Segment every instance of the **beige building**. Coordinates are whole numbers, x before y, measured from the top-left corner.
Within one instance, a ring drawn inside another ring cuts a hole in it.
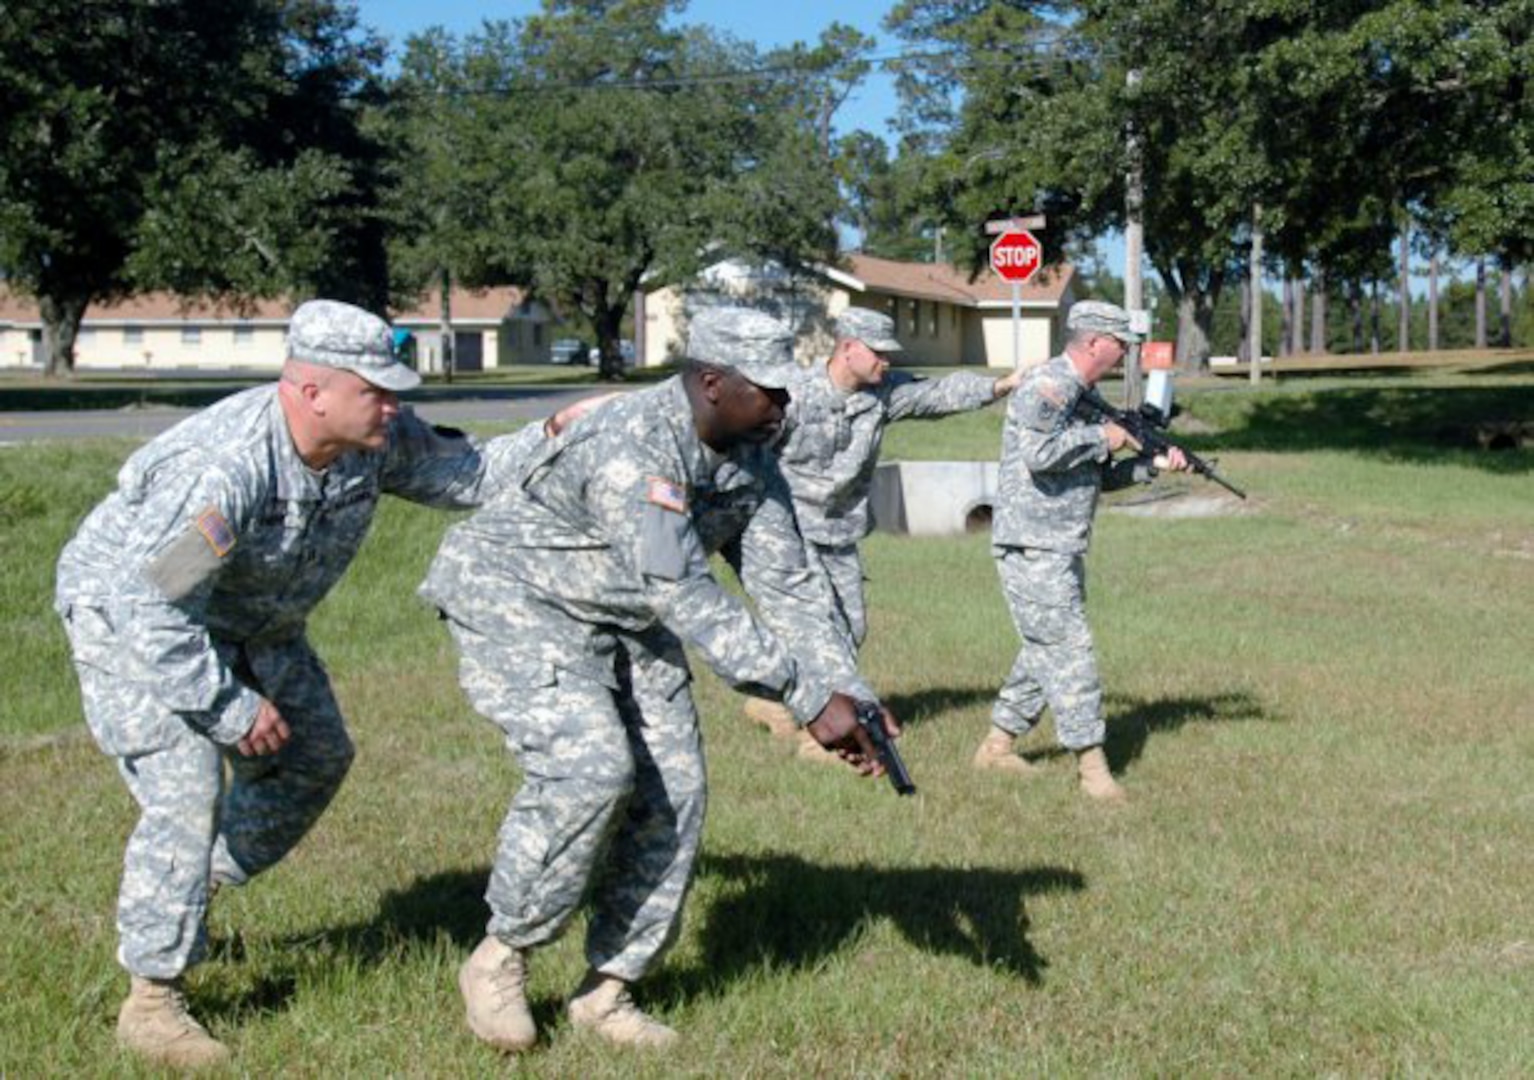
[[[760,307],[787,321],[797,331],[797,359],[806,364],[829,355],[832,345],[831,327],[836,315],[853,305],[891,314],[905,350],[893,359],[900,366],[960,365],[1005,368],[1038,364],[1057,351],[1063,341],[1064,315],[1074,299],[1074,269],[1067,265],[1044,271],[1021,288],[1015,358],[1011,286],[986,270],[973,281],[952,265],[904,262],[852,254],[841,265],[793,273],[776,264],[729,260],[712,265],[687,287],[670,287],[645,294],[638,308],[642,315],[641,365],[650,366],[680,359],[688,313],[704,305],[731,302]]]
[[[76,371],[277,370],[284,358],[284,340],[291,303],[264,299],[243,307],[186,301],[170,294],[153,293],[87,308],[76,342]],[[515,286],[482,290],[454,289],[451,312],[458,371],[468,371],[548,361],[553,322],[550,311]],[[40,368],[43,362],[42,326],[36,302],[0,288],[0,368]],[[407,349],[419,369],[428,374],[442,370],[439,293],[434,291],[390,320],[397,329],[410,332]]]

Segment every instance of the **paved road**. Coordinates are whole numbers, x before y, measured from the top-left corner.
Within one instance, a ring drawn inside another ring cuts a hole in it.
[[[198,410],[189,408],[149,406],[110,410],[84,410],[0,412],[0,445],[37,441],[112,436],[148,439]],[[419,414],[433,423],[456,425],[468,423],[494,423],[542,418],[566,404],[601,391],[605,388],[582,387],[578,388],[529,388],[506,395],[450,398],[433,395],[432,400],[410,402]]]

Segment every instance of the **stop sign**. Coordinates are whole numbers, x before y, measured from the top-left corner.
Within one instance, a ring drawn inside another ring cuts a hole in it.
[[[1031,232],[1020,230],[1003,233],[993,243],[990,250],[990,263],[995,272],[1005,280],[1019,284],[1028,281],[1039,270],[1041,263],[1041,246]]]

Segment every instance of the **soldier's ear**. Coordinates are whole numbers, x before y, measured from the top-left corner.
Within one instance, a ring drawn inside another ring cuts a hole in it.
[[[705,399],[711,404],[716,404],[722,399],[726,378],[725,373],[717,368],[705,367],[700,370],[699,377],[699,385]]]

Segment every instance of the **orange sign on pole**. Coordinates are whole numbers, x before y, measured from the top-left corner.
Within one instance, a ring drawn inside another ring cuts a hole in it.
[[[1175,354],[1174,343],[1165,341],[1145,341],[1140,348],[1140,367],[1145,371],[1173,369]]]

